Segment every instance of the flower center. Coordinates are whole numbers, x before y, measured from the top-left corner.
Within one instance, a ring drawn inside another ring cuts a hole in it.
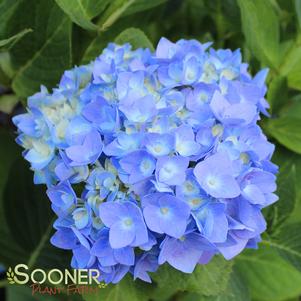
[[[241,153],[240,156],[240,158],[244,164],[250,163],[249,162],[249,155],[246,153]]]
[[[208,185],[212,187],[214,187],[216,184],[216,180],[212,178],[211,177],[208,181]]]
[[[160,210],[163,215],[164,215],[168,214],[169,210],[169,208],[165,207],[161,207]]]
[[[123,223],[124,223],[124,225],[128,227],[132,226],[133,222],[134,221],[130,218],[126,218]]]
[[[194,205],[196,205],[200,204],[201,200],[196,198],[194,199],[192,199],[191,203]]]
[[[154,151],[157,153],[160,153],[162,150],[162,146],[161,145],[157,145],[154,147]]]
[[[211,130],[212,131],[212,135],[215,137],[220,135],[221,133],[222,135],[223,130],[223,126],[219,124],[217,124],[213,126]]]
[[[192,183],[190,182],[186,182],[186,186],[185,184],[187,191],[191,192],[192,190],[193,192],[194,187]]]

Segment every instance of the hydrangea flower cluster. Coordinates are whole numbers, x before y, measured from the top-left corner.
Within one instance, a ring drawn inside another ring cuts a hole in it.
[[[47,193],[58,218],[54,224],[56,231],[51,240],[52,244],[63,249],[72,250],[72,268],[98,268],[101,272],[101,279],[107,282],[117,283],[129,272],[136,278],[151,282],[148,272],[154,272],[165,262],[184,273],[191,273],[198,264],[207,264],[215,254],[220,254],[229,260],[246,248],[256,248],[266,224],[261,209],[277,201],[275,179],[277,168],[270,160],[275,147],[267,140],[257,122],[260,118],[260,113],[267,115],[268,105],[264,97],[267,89],[264,82],[268,71],[263,69],[254,78],[247,72],[248,64],[242,64],[240,51],[210,49],[210,43],[202,44],[195,40],[180,40],[174,43],[162,37],[155,52],[145,49],[132,50],[129,44],[121,45],[109,44],[100,56],[89,65],[77,67],[64,73],[58,86],[50,94],[44,86],[40,92],[28,98],[28,112],[13,118],[20,134],[16,140],[25,149],[24,158],[31,163],[35,184],[47,183]]]

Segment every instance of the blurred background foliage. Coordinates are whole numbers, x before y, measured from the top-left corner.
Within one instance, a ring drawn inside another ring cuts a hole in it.
[[[32,185],[32,173],[21,158],[21,151],[15,143],[14,129],[11,123],[11,116],[23,111],[27,96],[37,91],[42,83],[50,88],[57,84],[63,71],[73,66],[88,63],[99,55],[108,42],[130,43],[135,47],[154,47],[162,36],[175,41],[182,38],[213,42],[213,47],[220,48],[240,49],[253,74],[263,67],[269,67],[267,98],[270,104],[271,118],[261,120],[261,125],[271,141],[277,145],[273,161],[280,166],[278,181],[279,202],[267,209],[265,213],[268,223],[268,230],[264,235],[258,251],[247,250],[229,263],[218,256],[208,266],[199,266],[192,275],[185,275],[164,266],[153,277],[153,285],[146,284],[126,278],[120,284],[100,290],[98,295],[72,296],[72,300],[133,301],[161,300],[190,301],[298,301],[301,291],[301,0],[0,0],[0,262],[5,269],[18,263],[26,263],[31,267],[64,268],[69,266],[70,254],[52,247],[48,242],[52,232],[53,214],[45,194],[45,188]],[[6,300],[33,300],[30,289],[24,286],[8,285],[3,275],[0,286],[5,289]],[[61,295],[56,297],[34,296],[40,300],[71,300],[70,296]]]

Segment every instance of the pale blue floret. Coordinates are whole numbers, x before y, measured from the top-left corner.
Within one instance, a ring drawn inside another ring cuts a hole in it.
[[[75,227],[80,230],[84,228],[89,224],[90,218],[90,210],[85,207],[81,207],[83,208],[78,208],[73,211],[72,214],[73,219],[75,224]]]
[[[181,185],[185,180],[185,175],[187,167],[188,167],[189,161],[188,159],[180,156],[172,156],[174,157],[162,156],[164,157],[159,157],[157,162],[156,169],[156,178],[158,182],[169,185]]]

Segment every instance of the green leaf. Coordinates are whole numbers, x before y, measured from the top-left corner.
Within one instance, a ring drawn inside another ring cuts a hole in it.
[[[105,31],[111,26],[120,18],[124,16],[143,11],[154,7],[165,2],[167,0],[151,0],[153,1],[145,0],[113,0],[108,8],[101,17],[98,23],[100,26],[100,31]]]
[[[150,274],[154,282],[154,283],[150,285],[139,280],[133,281],[132,277],[128,276],[119,283],[115,285],[108,285],[106,288],[99,290],[97,297],[103,301],[145,301],[150,299],[153,300],[165,300],[178,292],[186,290],[193,292],[201,293],[207,295],[216,295],[225,290],[231,273],[232,263],[220,257],[215,257],[212,262],[207,265],[197,267],[195,271],[191,274],[186,274],[176,270],[166,264],[160,267],[158,271]],[[85,295],[84,298],[87,301],[98,299],[93,295]]]
[[[1,52],[0,55],[0,83],[2,87],[8,87],[10,84],[10,79],[4,71],[1,65]]]
[[[13,164],[9,172],[8,181],[4,191],[4,199],[6,200],[4,204],[4,212],[12,235],[16,242],[25,250],[29,251],[35,248],[39,243],[41,237],[45,234],[52,219],[53,215],[49,202],[46,195],[46,190],[42,185],[33,185],[33,175],[28,164],[25,164],[23,158],[22,158]]]
[[[5,0],[1,3],[10,17],[3,30],[8,34],[15,31],[18,27],[27,28],[32,28],[33,32],[29,35],[24,36],[18,43],[17,46],[12,48],[9,53],[10,57],[10,68],[13,70],[12,75],[12,87],[17,96],[26,97],[37,91],[42,83],[50,88],[57,84],[60,77],[64,71],[71,66],[71,23],[68,17],[64,15],[63,11],[56,5],[54,1],[42,0],[19,0],[15,1]],[[0,34],[1,32],[1,24],[0,26]]]
[[[157,283],[157,288],[154,292],[154,299],[158,297],[167,299],[179,291],[189,291],[208,296],[213,295],[218,295],[226,289],[232,268],[232,262],[227,261],[220,256],[216,256],[208,265],[198,265],[192,274],[186,274],[174,269],[166,264],[160,267],[159,270],[151,275],[152,279]]]
[[[247,284],[242,277],[239,272],[234,269],[234,270],[231,274],[229,282],[225,292],[222,294],[216,297],[210,297],[211,299],[207,301],[251,301],[251,298],[249,293],[249,289],[247,285]]]
[[[23,30],[17,34],[9,38],[2,40],[0,40],[0,51],[6,51],[13,47],[17,42],[27,34],[33,31],[30,29],[25,29]]]
[[[14,135],[10,132],[6,130],[0,128],[0,158],[2,158],[5,160],[1,160],[0,169],[0,206],[2,203],[3,197],[3,190],[6,184],[8,177],[8,171],[13,163],[16,159],[20,153],[20,150],[14,140]],[[1,215],[3,211],[1,209],[0,211],[0,216],[2,217]],[[0,223],[2,220],[2,218],[0,218]]]
[[[108,43],[113,42],[116,37],[122,30],[123,28],[123,24],[122,24],[118,26],[112,26],[109,31],[105,31],[100,34],[95,38],[91,40],[89,44],[86,48],[81,58],[81,64],[85,64],[89,63],[102,53],[103,49],[107,47]]]
[[[273,161],[280,167],[280,177],[285,178],[285,174],[281,171],[287,169],[289,172],[289,166],[294,166],[295,170],[295,180],[294,178],[295,185],[295,189],[296,197],[295,201],[294,210],[290,214],[288,218],[286,219],[285,224],[290,223],[301,222],[301,188],[299,184],[301,181],[301,155],[295,154],[297,153],[292,152],[285,148],[278,145],[275,152],[273,157]],[[287,115],[293,114],[294,111],[297,115],[299,110],[294,106],[291,107],[292,112],[287,111]],[[283,206],[285,206],[285,194],[283,200]],[[271,209],[278,204],[276,202],[270,209]],[[284,210],[284,214],[287,211],[283,208],[280,210]],[[290,186],[292,184],[287,184]],[[278,201],[281,202],[281,199]],[[289,177],[291,176],[289,173]],[[300,108],[301,110],[301,105]]]
[[[0,157],[6,160],[1,160],[0,169],[0,253],[1,263],[4,263],[8,265],[18,263],[18,260],[24,257],[25,253],[12,239],[7,225],[3,207],[5,200],[3,197],[3,191],[7,183],[8,179],[8,172],[12,165],[18,157],[21,151],[17,146],[17,145],[14,141],[14,137],[12,133],[3,129],[0,129]]]
[[[288,263],[274,250],[269,246],[261,244],[259,250],[250,250],[246,251],[237,257],[235,266],[240,272],[240,274],[248,285],[253,299],[271,301],[280,301],[298,296],[301,292],[301,273]]]
[[[82,64],[86,64],[90,62],[100,55],[102,51],[107,45],[109,43],[115,40],[116,36],[120,35],[120,27],[122,28],[122,26],[118,26],[119,27],[112,26],[109,31],[106,31],[102,33],[93,40],[92,41],[86,49],[82,57],[81,62]],[[146,45],[145,35],[143,34],[144,39],[143,44]],[[135,41],[134,43],[138,45],[137,43],[140,43]],[[127,42],[130,42],[128,38]],[[134,37],[131,39],[135,39]]]
[[[137,28],[128,28],[122,32],[116,37],[115,42],[116,44],[120,44],[121,45],[126,43],[130,43],[134,49],[141,48],[148,48],[152,51],[154,51],[154,48],[152,44],[144,32]]]
[[[293,118],[300,118],[301,116],[301,98],[299,99],[298,99],[289,104],[280,111],[280,117],[285,116]]]
[[[271,4],[270,0],[237,0],[241,11],[241,17],[244,35],[248,45],[256,58],[264,65],[272,67],[276,67],[278,63],[279,53],[279,21],[273,5]]]
[[[24,27],[17,31],[16,30],[17,27],[20,27],[16,25],[16,28],[12,29],[14,26],[10,25],[10,22],[15,22],[17,21],[12,19],[14,14],[19,8],[23,1],[21,0],[3,0],[1,1],[0,2],[0,12],[1,10],[0,19],[0,38],[3,39],[14,35],[21,31]],[[10,31],[14,31],[13,33]]]
[[[102,53],[102,51],[107,45],[110,41],[111,39],[111,35],[108,33],[110,32],[104,32],[104,34],[93,39],[86,49],[81,59],[81,63],[83,64],[87,64],[89,63]]]
[[[287,87],[287,78],[282,76],[278,76],[273,79],[269,85],[269,87],[267,97],[268,101],[270,105],[270,112],[273,113],[278,111],[286,102],[288,98]]]
[[[271,135],[280,143],[289,149],[297,153],[301,154],[301,133],[300,129],[301,125],[301,118],[290,117],[288,116],[284,116],[279,118],[269,120],[267,124],[267,129],[270,135]]]
[[[151,0],[153,1],[145,0],[135,0],[133,4],[127,9],[123,15],[125,16],[150,9],[160,5],[166,2],[168,0]]]
[[[12,94],[7,94],[0,96],[0,111],[1,111],[7,114],[11,114],[16,104],[18,103],[19,99],[16,95]]]
[[[295,3],[295,9],[297,16],[298,24],[301,29],[301,0],[296,0],[294,1]]]
[[[301,58],[300,60],[295,66],[289,73],[287,77],[288,77],[288,86],[292,88],[300,91],[301,89]]]
[[[74,1],[66,0],[55,0],[62,10],[69,16],[72,21],[83,28],[87,30],[96,30],[99,28],[90,20],[99,15],[106,7],[110,2],[110,0],[72,0]]]
[[[69,254],[50,245],[49,240],[52,228],[53,216],[50,206],[45,194],[44,189],[33,184],[32,179],[32,174],[29,170],[29,166],[20,158],[21,150],[14,141],[14,136],[10,132],[0,129],[0,157],[6,159],[1,161],[0,170],[0,253],[1,263],[7,266],[13,266],[21,261],[31,266],[52,267],[66,267],[70,262],[66,260],[69,256]]]
[[[239,272],[235,270],[232,271],[226,290],[221,294],[217,296],[203,296],[193,293],[185,293],[183,297],[178,299],[181,301],[251,301],[248,287],[241,276]]]
[[[127,276],[117,284],[111,284],[104,288],[98,290],[97,294],[87,294],[83,295],[84,300],[89,301],[101,300],[102,301],[145,301],[149,300],[148,294],[150,290],[151,285],[143,283],[139,280],[134,282],[131,276]]]
[[[284,43],[289,45],[282,55],[281,63],[278,69],[278,73],[282,76],[287,78],[288,86],[295,89],[301,90],[301,74],[300,76],[301,70],[301,34],[299,34],[294,40],[290,40]]]
[[[5,84],[5,86],[10,85],[11,81],[12,78],[15,72],[12,67],[11,64],[10,52],[0,52],[0,65],[2,76],[2,80],[1,84]]]
[[[97,37],[91,41],[84,52],[82,56],[81,63],[84,64],[88,63],[92,60],[94,60],[97,56],[101,54],[102,50],[106,47],[108,43],[114,41],[117,36],[127,27],[132,26],[133,22],[131,18],[125,18],[125,21],[120,20],[122,16],[128,15],[133,12],[141,12],[142,10],[149,9],[166,1],[164,0],[157,1],[125,0],[113,0],[107,10],[101,15],[100,19],[97,23],[99,26],[101,31]],[[144,6],[140,4],[144,2]],[[110,28],[110,30],[106,29]]]
[[[41,267],[64,267],[69,266],[69,253],[50,245],[49,240],[53,232],[52,226],[54,219],[54,214],[50,206],[50,203],[46,196],[44,187],[33,184],[33,175],[24,159],[20,158],[12,164],[8,173],[7,181],[4,189],[3,198],[3,205],[0,211],[2,212],[4,221],[7,226],[6,233],[0,236],[0,256],[4,263],[11,265],[20,262],[26,263],[30,268],[38,265]],[[4,250],[1,246],[5,246]]]
[[[296,169],[295,165],[290,162],[287,162],[281,166],[277,179],[277,190],[276,194],[278,195],[279,199],[273,206],[267,208],[269,213],[271,216],[271,223],[269,226],[269,232],[277,231],[282,224],[289,218],[293,211],[294,211],[297,197],[296,192]]]
[[[177,298],[177,300],[184,301],[203,301],[208,299],[206,298],[210,299],[210,297],[205,297],[195,293],[184,293],[184,294]]]
[[[103,16],[101,16],[100,20],[98,23],[100,26],[100,31],[105,31],[117,21],[126,11],[129,7],[135,3],[135,0],[113,0],[111,4],[108,9],[104,12]]]
[[[287,76],[292,70],[296,68],[301,61],[301,35],[299,34],[295,39],[291,39],[281,44],[282,49],[282,58],[281,63],[279,67],[279,73],[284,76]]]
[[[265,240],[264,242],[279,252],[279,254],[289,262],[296,268],[301,272],[301,222],[299,223],[289,224],[281,228],[280,232],[274,237],[269,240]]]

